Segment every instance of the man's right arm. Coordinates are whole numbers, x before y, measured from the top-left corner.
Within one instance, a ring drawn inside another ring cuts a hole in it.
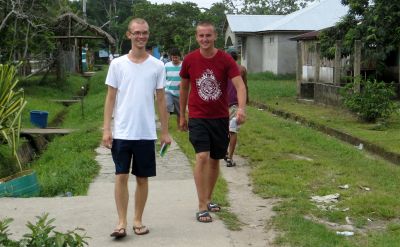
[[[186,109],[188,101],[188,97],[189,93],[190,83],[189,79],[185,79],[183,78],[181,79],[180,88],[180,96],[179,94],[180,102],[180,130],[185,131],[187,131],[188,127],[187,128]]]
[[[117,91],[117,89],[110,86],[108,86],[107,96],[106,97],[104,109],[104,115],[103,132],[102,143],[105,147],[110,148],[111,148],[112,142],[112,135],[111,126],[112,116],[114,108]]]
[[[244,66],[240,65],[240,68],[241,76],[245,85],[246,89],[246,104],[250,103],[249,102],[248,91],[249,93],[248,89],[247,78],[247,70]]]

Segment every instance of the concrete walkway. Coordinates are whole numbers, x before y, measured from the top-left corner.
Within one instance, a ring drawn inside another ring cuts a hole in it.
[[[150,186],[149,197],[144,215],[144,224],[150,228],[150,234],[142,236],[135,235],[132,230],[132,224],[128,226],[128,236],[122,240],[116,241],[109,237],[115,226],[117,218],[113,195],[114,166],[110,154],[110,150],[100,147],[96,150],[98,154],[96,158],[101,167],[100,174],[90,186],[88,196],[45,198],[0,198],[0,218],[9,217],[14,219],[11,225],[10,230],[14,238],[18,238],[29,230],[25,225],[27,221],[36,222],[35,216],[48,212],[51,218],[57,219],[54,223],[58,231],[72,230],[76,227],[84,228],[90,238],[89,245],[97,247],[120,246],[214,246],[222,247],[227,246],[238,246],[232,238],[230,231],[226,229],[218,217],[214,217],[214,222],[207,224],[195,222],[195,214],[197,207],[197,198],[191,169],[187,159],[174,142],[171,147],[168,152],[163,158],[157,157],[157,177],[150,179]],[[131,199],[129,206],[128,220],[133,220],[133,198],[135,186],[134,178],[132,175],[129,184]]]

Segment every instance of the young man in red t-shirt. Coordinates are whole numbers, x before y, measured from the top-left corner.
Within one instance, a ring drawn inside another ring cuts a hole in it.
[[[196,162],[194,170],[194,176],[199,202],[199,211],[196,215],[197,220],[204,223],[213,221],[209,212],[216,212],[220,211],[220,207],[216,204],[211,202],[213,190],[219,174],[219,160],[225,157],[227,148],[229,143],[229,116],[227,90],[227,82],[230,78],[237,91],[238,103],[238,109],[236,118],[239,125],[245,122],[246,89],[235,61],[226,53],[215,48],[215,43],[217,36],[214,25],[209,22],[200,22],[196,28],[196,40],[199,44],[200,48],[190,53],[184,58],[180,75],[182,79],[180,89],[180,130],[189,130],[189,138],[196,152]],[[187,104],[189,112],[189,121],[186,120],[186,108]]]

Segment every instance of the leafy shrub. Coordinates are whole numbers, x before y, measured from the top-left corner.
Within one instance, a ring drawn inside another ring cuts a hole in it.
[[[369,122],[374,122],[379,119],[385,120],[389,118],[396,109],[396,105],[391,99],[395,94],[395,92],[392,84],[387,84],[383,81],[379,82],[375,80],[374,81],[369,80],[365,81],[361,81],[361,88],[360,92],[353,92],[354,83],[347,84],[342,92],[344,99],[344,104],[350,111],[354,112],[363,120]]]
[[[6,143],[9,147],[16,159],[19,168],[22,172],[22,167],[18,157],[17,150],[20,135],[21,123],[21,115],[22,111],[26,104],[26,101],[24,97],[24,93],[22,89],[16,90],[16,87],[19,81],[16,79],[17,67],[10,65],[6,65],[0,64],[0,144]]]
[[[65,233],[54,231],[55,227],[51,225],[56,219],[48,219],[48,214],[43,214],[45,215],[35,217],[39,220],[34,224],[28,221],[27,226],[31,232],[24,235],[22,239],[18,240],[13,240],[8,237],[10,236],[9,229],[9,224],[13,221],[11,218],[7,218],[0,221],[0,246],[15,247],[40,247],[44,246],[49,247],[79,247],[88,246],[88,243],[86,242],[87,236],[78,234],[78,231],[84,231],[80,228],[76,228],[75,230],[69,231]]]

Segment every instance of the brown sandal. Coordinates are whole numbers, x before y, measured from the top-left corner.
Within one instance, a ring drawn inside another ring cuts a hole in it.
[[[126,235],[126,230],[125,228],[121,228],[119,229],[115,229],[110,235],[111,237],[115,237],[116,239],[125,237],[127,234]]]
[[[136,235],[144,235],[149,233],[149,229],[145,226],[144,225],[140,226],[133,226],[133,230]]]

